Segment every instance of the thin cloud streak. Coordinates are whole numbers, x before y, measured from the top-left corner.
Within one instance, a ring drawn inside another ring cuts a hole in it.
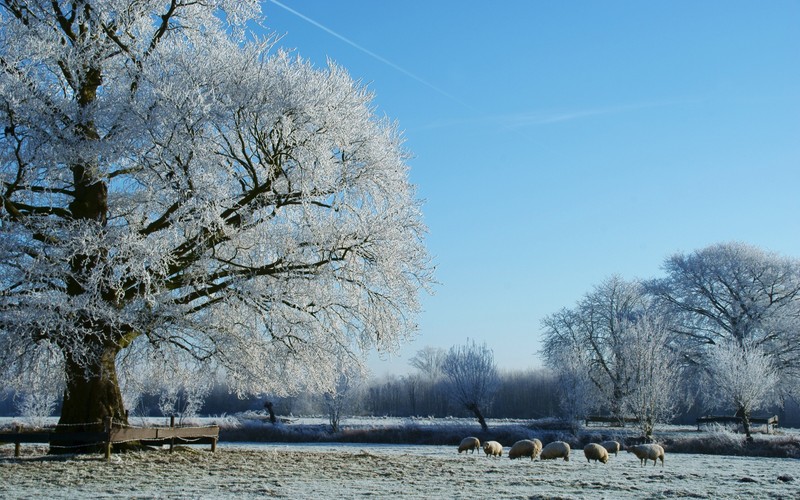
[[[482,124],[490,124],[505,130],[514,130],[527,127],[554,124],[572,121],[595,116],[610,115],[639,110],[700,102],[700,100],[677,100],[671,101],[629,104],[571,111],[553,112],[525,112],[513,114],[477,117],[433,122],[419,128],[424,129],[434,129],[453,126],[464,126]]]
[[[442,95],[464,106],[468,106],[463,102],[451,94],[439,88],[413,73],[375,53],[325,26],[311,18],[277,0],[270,0],[270,2],[287,11],[342,41],[362,52],[396,70],[424,85]]]

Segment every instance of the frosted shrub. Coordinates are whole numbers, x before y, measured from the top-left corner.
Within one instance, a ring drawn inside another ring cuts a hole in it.
[[[158,409],[165,416],[169,416],[174,415],[178,417],[178,423],[185,423],[186,418],[187,419],[196,417],[203,405],[204,399],[208,392],[204,387],[194,387],[188,385],[181,387],[168,387],[163,389],[159,396]]]
[[[51,416],[56,408],[58,401],[58,394],[52,391],[35,391],[22,394],[15,399],[15,405],[20,415],[33,427],[40,428],[46,426],[47,422],[47,418]]]
[[[725,425],[713,424],[707,433],[706,436],[710,444],[721,447],[729,447],[732,449],[742,448],[742,443],[741,436]]]

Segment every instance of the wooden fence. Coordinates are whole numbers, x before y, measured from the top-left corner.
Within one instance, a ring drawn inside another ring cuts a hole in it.
[[[198,427],[176,427],[172,416],[169,427],[137,427],[125,425],[115,425],[109,416],[103,423],[103,431],[93,432],[78,431],[74,432],[66,432],[50,429],[35,431],[24,431],[17,425],[13,431],[0,432],[0,443],[15,443],[15,457],[20,457],[20,443],[55,443],[60,442],[81,443],[76,447],[83,447],[97,445],[102,445],[106,459],[110,459],[113,444],[136,441],[149,445],[162,445],[169,444],[171,452],[176,444],[210,444],[212,453],[216,451],[216,446],[219,436],[219,427],[215,425]],[[86,424],[85,426],[99,424]]]
[[[593,424],[616,427],[624,427],[627,423],[634,424],[639,422],[638,418],[628,416],[626,417],[618,417],[607,415],[590,415],[585,418],[585,426],[588,427]]]
[[[730,425],[731,424],[739,426],[743,425],[743,420],[741,417],[733,416],[703,416],[696,419],[697,427],[698,431],[700,431],[702,425],[715,424],[713,423]],[[779,420],[777,414],[769,417],[751,417],[749,420],[751,426],[763,425],[766,427],[767,433],[770,433],[776,429],[779,425]]]

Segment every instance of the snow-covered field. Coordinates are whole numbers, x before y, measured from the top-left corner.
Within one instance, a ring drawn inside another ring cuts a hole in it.
[[[666,498],[800,498],[800,459],[759,458],[667,453],[665,465],[641,467],[636,456],[623,452],[605,464],[587,463],[581,450],[574,450],[570,462],[491,459],[479,454],[458,454],[455,446],[335,444],[220,443],[213,455],[207,446],[178,447],[174,453],[163,450],[112,455],[108,463],[100,455],[50,457],[45,446],[23,445],[21,459],[13,458],[14,445],[0,445],[0,499],[50,498],[55,499],[94,498],[158,498],[181,499],[282,497],[287,498],[350,498],[363,496],[409,498]],[[401,424],[405,419],[348,419],[344,425],[372,428]],[[193,424],[265,425],[257,420],[228,418],[198,419]],[[477,425],[465,419],[413,419],[413,425]],[[132,421],[131,425],[166,425],[165,419]],[[668,434],[692,432],[693,428],[670,427],[661,431]],[[308,425],[322,424],[325,419],[297,419],[293,423]],[[0,425],[8,425],[13,419],[0,419]],[[502,421],[512,426],[517,422]]]
[[[605,464],[587,463],[580,450],[574,450],[570,462],[493,459],[477,454],[457,454],[455,447],[387,445],[302,445],[234,444],[221,443],[213,455],[206,447],[181,447],[171,454],[166,450],[156,452],[115,454],[108,463],[99,456],[47,457],[43,447],[25,446],[22,459],[13,459],[13,446],[0,446],[0,499],[149,498],[191,499],[224,498],[351,498],[364,496],[406,498],[636,498],[800,498],[800,462],[793,459],[750,458],[683,454],[667,455],[665,467],[641,467],[634,455],[622,453]]]

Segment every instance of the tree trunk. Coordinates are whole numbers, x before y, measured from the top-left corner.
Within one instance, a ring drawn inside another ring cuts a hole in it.
[[[482,414],[477,404],[473,403],[466,405],[466,408],[474,413],[480,424],[483,431],[488,431],[488,427]]]
[[[115,360],[119,347],[105,347],[97,357],[87,366],[78,363],[67,354],[65,364],[66,386],[62,411],[56,432],[68,433],[81,432],[99,432],[103,430],[103,420],[110,416],[115,424],[127,424],[127,418],[117,378]],[[102,448],[98,443],[81,443],[74,440],[54,440],[51,444],[50,452],[55,454],[62,453],[76,453],[97,452]]]
[[[616,383],[612,392],[611,410],[612,416],[616,419],[618,427],[625,427],[624,413],[622,406],[622,391]]]
[[[746,439],[748,442],[753,441],[751,433],[750,418],[750,412],[741,406],[737,411],[736,416],[741,418],[743,428],[746,435]]]
[[[267,401],[264,405],[265,409],[268,411],[271,424],[275,425],[277,420],[276,418],[273,407],[273,403],[271,401]]]
[[[644,437],[648,439],[647,443],[648,442],[652,442],[652,435],[654,428],[654,423],[652,417],[641,417],[640,420],[640,424],[644,431]]]

